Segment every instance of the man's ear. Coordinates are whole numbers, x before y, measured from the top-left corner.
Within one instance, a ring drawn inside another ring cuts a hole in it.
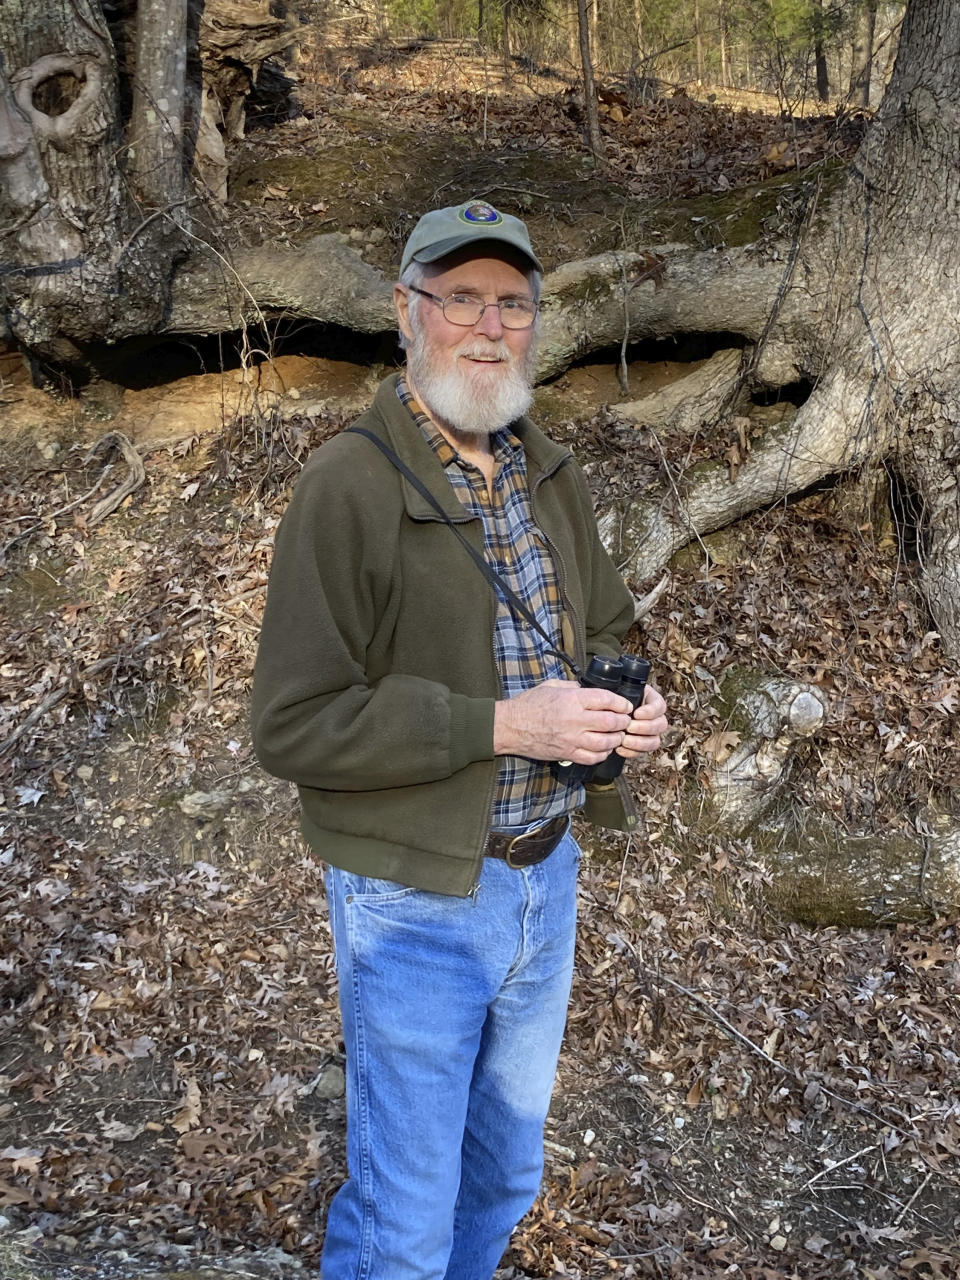
[[[401,332],[408,341],[413,341],[413,333],[409,318],[409,296],[406,288],[398,283],[393,286],[393,301],[399,328]]]

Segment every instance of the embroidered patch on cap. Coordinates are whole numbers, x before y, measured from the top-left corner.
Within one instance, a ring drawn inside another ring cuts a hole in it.
[[[493,225],[503,222],[503,217],[499,212],[487,203],[479,201],[474,201],[464,207],[458,214],[458,219],[471,223],[479,223],[489,225]]]

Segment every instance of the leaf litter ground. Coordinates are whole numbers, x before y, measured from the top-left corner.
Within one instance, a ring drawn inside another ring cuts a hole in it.
[[[342,1072],[331,949],[320,872],[298,840],[292,791],[257,772],[248,744],[244,712],[272,536],[298,457],[338,422],[287,428],[288,474],[264,485],[259,437],[236,437],[228,450],[174,449],[147,457],[149,484],[117,517],[87,534],[79,511],[62,521],[45,519],[89,486],[76,453],[3,487],[8,528],[39,514],[42,528],[13,558],[6,623],[4,736],[60,681],[72,692],[3,756],[3,1046],[0,1064],[0,1210],[40,1266],[91,1258],[149,1267],[202,1255],[316,1267],[322,1208],[343,1173]],[[745,849],[709,842],[688,860],[668,851],[681,788],[714,728],[699,666],[717,678],[732,653],[714,643],[747,616],[772,640],[771,665],[804,669],[816,661],[859,670],[857,711],[834,728],[851,772],[861,780],[892,764],[878,757],[876,727],[894,677],[905,706],[929,704],[932,685],[951,697],[936,658],[908,661],[925,628],[895,561],[848,537],[821,540],[803,503],[753,521],[747,533],[753,572],[727,575],[714,601],[700,571],[677,572],[672,597],[641,641],[672,691],[674,734],[660,758],[637,769],[634,782],[646,819],[644,839],[595,843],[583,874],[577,975],[548,1144],[545,1191],[517,1237],[512,1275],[913,1276],[955,1274],[960,1140],[957,919],[869,931],[811,930],[778,922],[763,906],[768,870]],[[949,747],[948,717],[933,709],[920,729],[934,758]],[[595,422],[577,432],[587,465],[602,457],[607,428]],[[875,623],[855,639],[843,622],[851,591]],[[114,652],[117,660],[90,680],[83,671]],[[816,545],[819,581],[802,576]],[[807,598],[784,605],[786,581]],[[933,781],[914,769],[917,789]]]
[[[0,891],[3,901],[0,1202],[10,1274],[136,1275],[208,1264],[266,1275],[316,1271],[324,1206],[343,1173],[343,1079],[330,940],[320,872],[297,837],[293,792],[259,773],[249,750],[245,708],[273,533],[300,460],[339,420],[240,423],[221,440],[189,441],[147,456],[148,485],[103,526],[86,528],[83,503],[62,514],[94,481],[75,448],[41,467],[27,455],[0,492],[10,539],[6,578],[0,742],[62,691],[0,758]],[[764,668],[831,681],[841,696],[814,762],[791,784],[797,805],[820,804],[858,829],[885,830],[932,792],[957,793],[956,672],[943,659],[897,551],[838,523],[829,496],[809,498],[744,523],[739,567],[676,567],[669,592],[636,644],[653,658],[677,726],[663,752],[632,775],[646,823],[642,840],[592,840],[581,886],[581,927],[569,1028],[549,1127],[544,1193],[518,1232],[506,1276],[950,1277],[960,1274],[958,918],[932,909],[927,921],[884,929],[813,929],[782,922],[766,906],[772,873],[750,846],[707,835],[683,854],[683,791],[717,747],[714,684],[738,657],[763,655]],[[600,417],[568,431],[597,484],[648,482],[642,437]],[[373,97],[395,107],[382,82]],[[295,233],[302,210],[285,213]]]

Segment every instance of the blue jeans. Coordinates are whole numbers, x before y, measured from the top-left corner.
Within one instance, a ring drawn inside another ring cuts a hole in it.
[[[322,1280],[491,1280],[514,1227],[536,1198],[543,1167],[542,1138],[564,1026],[572,973],[579,849],[569,833],[544,862],[518,871],[495,859],[485,859],[476,898],[459,899],[329,868],[327,879],[347,1062],[347,1179],[330,1204],[322,1261]]]

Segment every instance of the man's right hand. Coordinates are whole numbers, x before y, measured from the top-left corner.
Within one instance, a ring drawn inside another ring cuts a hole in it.
[[[494,753],[549,761],[562,760],[584,765],[598,764],[621,744],[633,710],[628,700],[608,690],[583,687],[571,681],[549,680],[533,687],[514,697],[496,703],[494,723]]]

